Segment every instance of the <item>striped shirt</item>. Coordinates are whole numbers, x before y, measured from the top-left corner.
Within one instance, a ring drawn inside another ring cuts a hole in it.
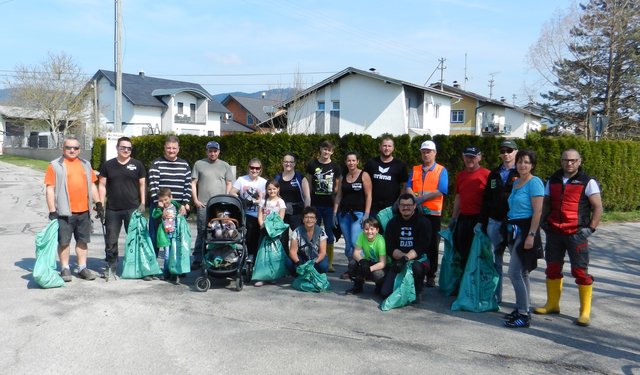
[[[167,187],[171,189],[173,201],[174,200],[184,205],[189,203],[191,199],[191,169],[187,161],[178,158],[174,161],[169,161],[163,156],[154,160],[151,165],[148,172],[149,190],[152,202],[154,206],[156,205],[158,192],[161,187]]]

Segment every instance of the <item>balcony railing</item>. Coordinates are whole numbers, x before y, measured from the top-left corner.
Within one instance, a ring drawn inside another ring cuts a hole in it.
[[[174,121],[175,123],[196,124],[206,124],[206,120],[197,118],[198,116],[193,117],[185,114],[176,114],[174,117]]]

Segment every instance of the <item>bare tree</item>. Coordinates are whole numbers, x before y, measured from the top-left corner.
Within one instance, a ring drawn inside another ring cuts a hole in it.
[[[73,127],[84,123],[87,116],[86,101],[91,92],[91,87],[86,84],[86,78],[79,66],[74,63],[73,58],[63,52],[56,54],[50,52],[46,61],[34,66],[18,65],[15,69],[15,77],[7,82],[7,86],[11,89],[12,103],[25,109],[32,119],[43,119],[54,137],[58,142],[58,134],[67,134]]]

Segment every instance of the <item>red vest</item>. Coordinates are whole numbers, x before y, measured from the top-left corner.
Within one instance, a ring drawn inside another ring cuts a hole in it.
[[[549,225],[550,229],[557,233],[564,234],[575,234],[582,228],[589,226],[591,218],[591,205],[588,198],[585,193],[586,186],[592,178],[581,171],[571,178],[564,185],[562,182],[564,173],[560,170],[552,175],[549,180],[550,213],[546,219]]]

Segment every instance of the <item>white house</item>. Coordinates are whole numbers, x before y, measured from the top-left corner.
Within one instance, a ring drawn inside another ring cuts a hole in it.
[[[122,74],[122,130],[125,135],[132,136],[172,132],[178,134],[187,134],[211,136],[221,134],[221,120],[228,110],[214,99],[210,95],[201,85],[194,83],[156,78],[148,76],[141,72],[137,74]],[[96,136],[106,131],[113,131],[115,94],[115,73],[111,71],[99,70],[89,83],[94,86],[94,95],[91,99],[95,101],[92,119]]]
[[[290,134],[323,134],[336,133],[342,135],[350,133],[368,134],[374,137],[387,133],[397,135],[449,134],[449,124],[451,101],[457,95],[391,78],[371,71],[365,71],[349,67],[344,70],[299,93],[284,103],[287,113],[287,129]]]
[[[455,81],[453,86],[437,83],[430,86],[435,89],[440,89],[458,95],[460,99],[453,102],[451,112],[451,135],[467,134],[472,135],[495,136],[503,136],[511,138],[525,138],[530,131],[540,131],[542,117],[539,113],[507,103],[505,99],[497,100],[480,95],[470,91],[463,90]]]

